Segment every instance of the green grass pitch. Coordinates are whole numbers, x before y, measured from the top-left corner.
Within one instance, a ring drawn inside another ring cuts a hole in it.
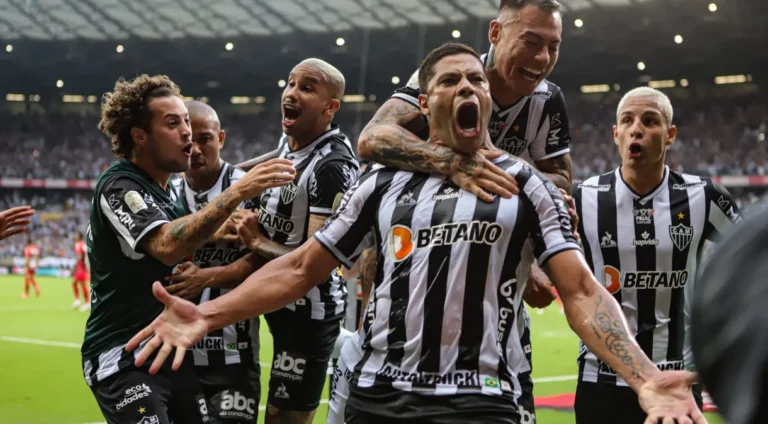
[[[24,279],[19,276],[1,276],[0,281],[0,365],[2,363],[0,397],[0,423],[27,424],[76,424],[105,422],[82,376],[79,349],[83,334],[87,313],[74,311],[70,308],[73,298],[69,280],[42,277],[38,278],[42,293],[41,298],[20,299]],[[555,305],[540,314],[533,313],[534,377],[540,380],[535,386],[536,397],[574,392],[578,342]],[[575,421],[572,413],[538,409],[539,424],[569,424]],[[272,350],[271,338],[266,325],[261,326],[262,363],[270,363]],[[314,423],[325,423],[327,405],[323,403],[317,413]],[[267,366],[262,367],[262,385],[266,388],[269,372]],[[716,415],[708,414],[710,424],[723,423]],[[258,422],[263,422],[263,411]],[[265,398],[262,394],[262,412]]]

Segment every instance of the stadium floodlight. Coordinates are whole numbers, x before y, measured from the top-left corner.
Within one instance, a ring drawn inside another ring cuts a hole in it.
[[[638,62],[637,67],[637,69],[641,71],[645,70],[646,66],[644,62]]]
[[[233,50],[234,46],[235,45],[231,42],[229,42],[225,44],[225,48],[228,52],[229,51]]]
[[[709,6],[709,11],[714,13],[715,12],[719,9],[715,3],[710,3]]]
[[[22,102],[25,100],[25,96],[22,94],[9,93],[5,95],[5,100],[9,102]]]
[[[370,94],[372,95],[369,95],[368,100],[371,102],[375,102],[377,98],[378,97],[374,94]]]
[[[235,96],[231,97],[230,102],[233,104],[247,104],[251,102],[251,98],[246,96]]]
[[[122,45],[117,45],[116,48],[116,52],[118,53],[122,53],[124,50],[124,46]]]
[[[340,37],[336,39],[336,42],[337,46],[344,46],[345,44],[345,39],[341,37]]]
[[[689,85],[689,81],[686,79],[681,79],[680,82],[680,86],[685,87],[687,87]]]
[[[613,87],[614,91],[619,92],[621,88],[620,84],[617,83],[613,85]]]
[[[13,51],[13,45],[9,44],[7,44],[6,47],[6,52],[10,53],[11,52]]]
[[[61,88],[64,86],[64,82],[63,81],[59,79],[56,83],[56,87]]]
[[[454,30],[452,33],[453,38],[455,38],[457,39],[461,37],[461,32],[458,30]]]
[[[582,19],[576,19],[574,23],[575,26],[579,28],[583,27],[584,23]]]
[[[87,102],[90,103],[95,103],[98,101],[98,97],[94,95],[91,95],[87,96]]]
[[[763,142],[765,139],[765,134],[763,133],[759,133],[758,137],[758,141],[761,142]]]
[[[266,98],[263,96],[258,96],[254,98],[254,102],[257,104],[263,104],[266,102]]]
[[[397,76],[393,76],[391,80],[392,84],[396,85],[400,83],[400,78]]]
[[[584,85],[580,87],[581,92],[585,94],[598,93],[604,93],[610,91],[610,86],[607,84],[600,84],[596,85]]]
[[[284,88],[286,85],[286,81],[282,79],[278,81],[278,85],[280,88]]]
[[[674,40],[676,44],[681,44],[683,42],[683,38],[682,36],[678,34],[679,35],[675,35]]]

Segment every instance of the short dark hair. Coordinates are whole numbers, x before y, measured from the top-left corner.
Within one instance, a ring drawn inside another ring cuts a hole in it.
[[[422,62],[418,71],[418,77],[420,92],[426,94],[429,81],[434,77],[435,71],[435,65],[441,60],[446,57],[462,54],[472,55],[482,63],[481,58],[475,50],[467,45],[459,43],[446,43],[441,46],[431,51]]]
[[[535,6],[542,10],[553,13],[562,11],[562,5],[556,0],[500,0],[499,12],[500,11],[507,9],[518,11],[529,5]]]
[[[148,104],[151,99],[172,96],[180,96],[180,88],[165,75],[150,76],[143,74],[131,81],[127,81],[121,78],[116,83],[113,91],[105,94],[103,98],[101,120],[97,127],[112,140],[112,153],[119,158],[131,158],[134,150],[134,142],[131,135],[131,128],[137,127],[148,131],[151,115]]]

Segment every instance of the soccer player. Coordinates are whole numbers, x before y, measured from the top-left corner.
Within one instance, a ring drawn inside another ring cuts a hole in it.
[[[86,324],[84,341],[81,349],[84,377],[108,423],[143,422],[166,424],[171,422],[196,423],[208,421],[208,408],[194,372],[191,352],[186,357],[181,373],[170,375],[164,370],[150,374],[146,367],[135,367],[133,354],[125,352],[124,347],[130,336],[158,316],[164,306],[153,299],[150,286],[173,272],[173,268],[201,248],[241,203],[260,194],[266,189],[290,183],[295,170],[288,161],[277,159],[254,168],[210,203],[191,215],[187,215],[176,191],[169,182],[171,174],[188,171],[193,147],[188,112],[181,98],[179,89],[168,77],[141,75],[131,81],[119,80],[112,91],[105,95],[99,129],[112,140],[112,150],[118,159],[100,177],[95,188],[87,236],[88,257],[91,267],[92,311]],[[161,360],[170,352],[159,351],[156,357]]]
[[[374,318],[366,324],[363,361],[356,365],[345,417],[346,423],[437,422],[519,423],[517,407],[511,386],[517,374],[508,367],[513,356],[523,356],[517,333],[514,299],[521,248],[529,237],[535,242],[535,255],[562,295],[569,324],[591,349],[629,381],[653,419],[677,420],[679,424],[706,423],[689,393],[693,372],[660,372],[631,338],[618,304],[590,273],[574,237],[571,218],[559,190],[536,170],[504,154],[494,161],[518,181],[520,195],[486,202],[453,184],[447,176],[382,168],[366,174],[345,195],[337,212],[317,234],[295,251],[265,265],[232,292],[199,306],[169,295],[159,283],[153,286],[154,293],[167,307],[160,317],[133,337],[126,348],[131,350],[155,333],[135,359],[140,367],[154,350],[177,348],[173,367],[178,369],[184,350],[211,330],[252,315],[266,313],[298,299],[340,263],[351,266],[361,251],[375,244],[380,252],[372,300]],[[431,52],[420,66],[420,107],[430,119],[430,138],[464,153],[475,153],[483,145],[492,103],[480,57],[469,47],[450,43]]]
[[[28,298],[30,286],[33,286],[37,297],[40,297],[40,290],[35,278],[40,259],[41,259],[41,253],[40,249],[30,235],[27,240],[27,244],[24,249],[23,253],[25,258],[24,273],[25,280],[24,291],[21,295],[22,300]]]
[[[260,367],[257,359],[259,346],[258,331],[259,319],[244,320],[209,334],[193,348],[193,358],[197,376],[202,385],[207,403],[209,416],[229,423],[253,423],[257,420],[260,395]],[[197,101],[187,101],[186,105],[189,115],[193,142],[189,168],[182,177],[173,181],[186,213],[190,214],[201,210],[246,174],[220,158],[220,151],[224,146],[226,135],[215,110],[207,104]],[[192,264],[201,268],[225,266],[234,262],[249,253],[237,237],[232,241],[209,242],[195,252],[191,262],[183,263],[178,270],[182,272]],[[200,303],[214,299],[230,290],[217,288],[205,288],[198,299]],[[251,326],[255,326],[256,339],[251,339]]]
[[[83,233],[79,231],[75,233],[75,244],[74,249],[76,257],[76,262],[73,268],[73,279],[72,286],[75,299],[72,308],[76,309],[80,308],[81,312],[90,310],[89,280],[90,274],[89,267],[87,261],[87,245],[83,238]],[[80,298],[80,290],[83,294],[83,299],[82,304]]]
[[[488,125],[491,141],[498,148],[512,155],[530,157],[538,170],[566,192],[571,191],[572,169],[567,106],[561,89],[547,79],[558,59],[562,33],[561,5],[555,0],[499,0],[499,16],[489,24],[490,51],[482,57],[492,96],[493,108]],[[511,180],[483,154],[465,155],[434,143],[423,143],[429,132],[429,125],[418,104],[419,88],[417,71],[404,87],[400,88],[378,111],[359,137],[358,148],[361,158],[404,170],[419,172],[426,170],[451,176],[454,183],[486,200],[492,200],[489,191],[499,195],[507,195],[514,191]],[[527,363],[519,364],[526,372],[520,380],[523,384],[520,401],[521,409],[535,424],[533,382],[530,377],[532,366],[529,318],[526,308],[520,308],[517,322],[520,326],[521,340],[527,351]],[[527,288],[521,293],[530,305],[539,308],[547,307],[555,298],[551,283],[535,264],[524,263],[532,272],[519,283]]]
[[[662,370],[684,370],[694,367],[689,341],[690,298],[705,242],[718,240],[721,234],[728,232],[740,219],[734,200],[722,186],[708,179],[672,171],[665,164],[666,150],[675,142],[677,130],[673,123],[673,109],[667,95],[646,86],[627,92],[618,105],[614,137],[623,164],[612,172],[592,177],[573,187],[580,221],[579,229],[587,261],[595,276],[622,306],[630,330],[640,348]],[[591,424],[612,423],[620,416],[622,424],[644,423],[646,416],[628,382],[610,365],[599,359],[591,348],[582,344],[579,361],[579,378],[575,407],[577,423]],[[701,406],[701,392],[695,389],[697,401]]]
[[[30,218],[36,211],[29,206],[19,206],[0,212],[0,240],[2,240],[12,236],[26,231],[27,227],[31,222]]]

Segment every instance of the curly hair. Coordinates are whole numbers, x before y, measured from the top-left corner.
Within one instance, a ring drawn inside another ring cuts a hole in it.
[[[148,131],[151,118],[151,112],[148,106],[150,99],[181,95],[179,87],[165,75],[159,75],[151,76],[143,74],[130,81],[121,78],[116,83],[113,91],[105,94],[102,100],[101,120],[98,125],[99,130],[111,139],[113,154],[119,158],[132,158],[135,145],[131,135],[131,129],[137,127]]]

